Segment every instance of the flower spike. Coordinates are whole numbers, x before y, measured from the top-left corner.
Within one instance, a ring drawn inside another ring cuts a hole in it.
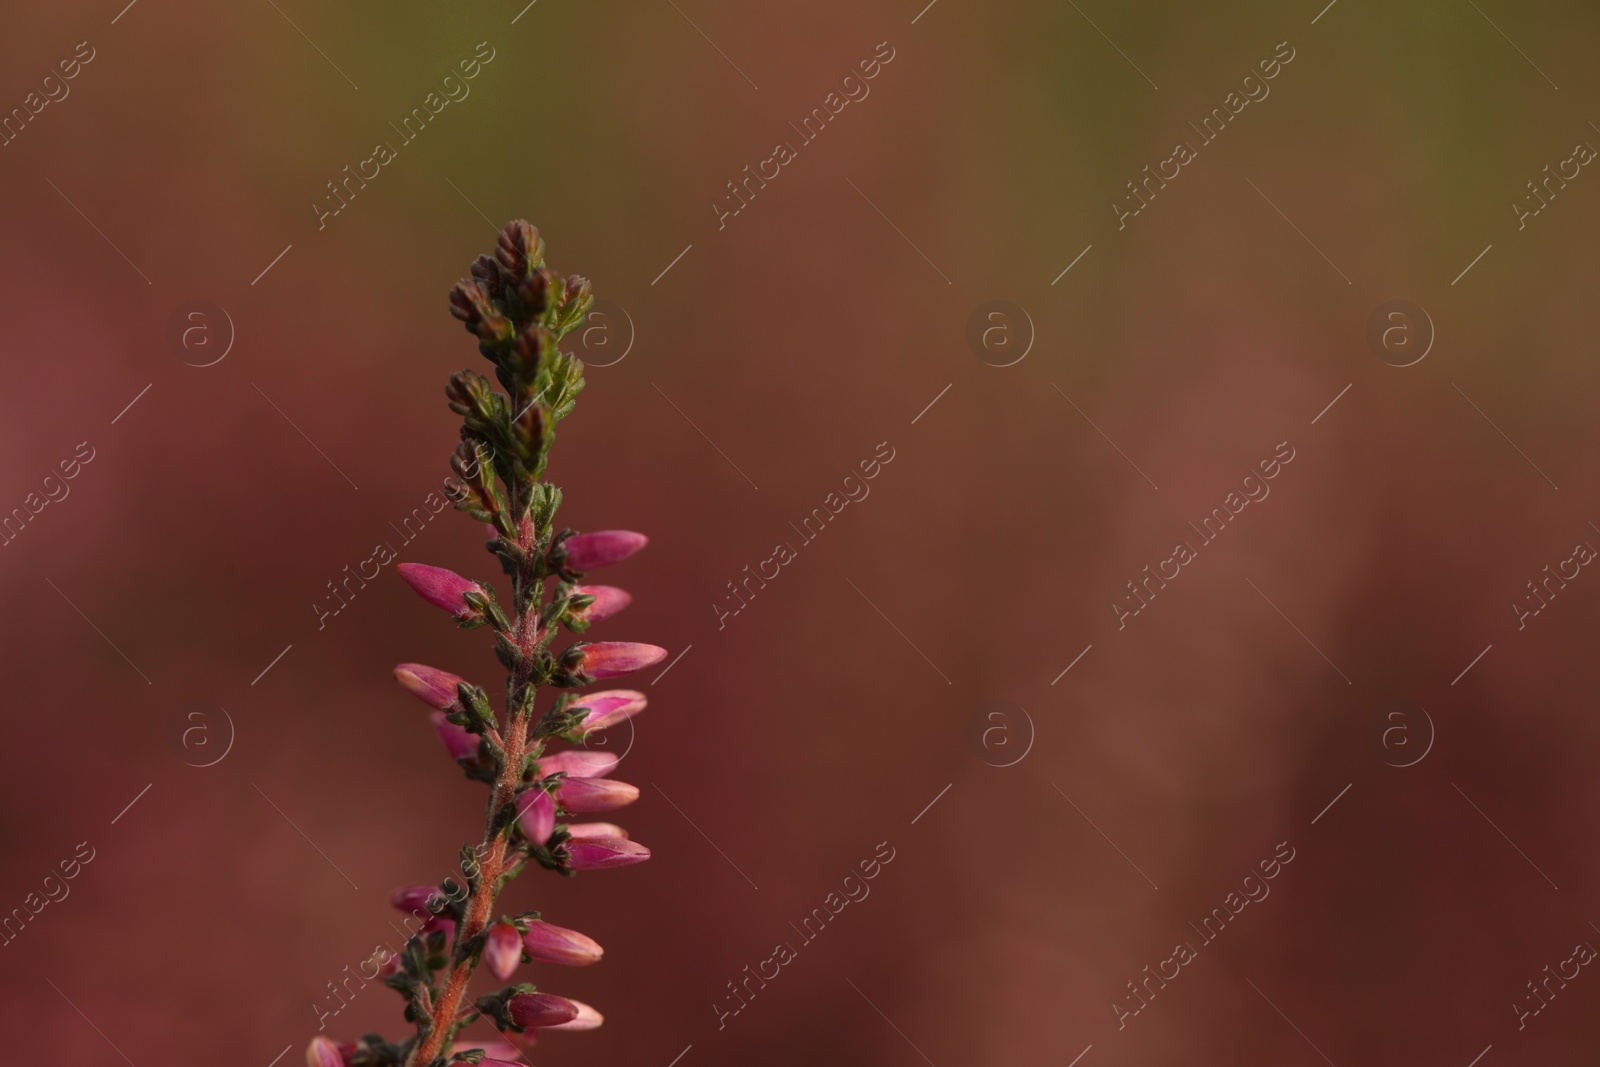
[[[578,634],[628,607],[632,595],[617,586],[585,583],[585,572],[622,562],[648,544],[644,534],[619,529],[578,533],[556,524],[563,492],[544,478],[557,428],[572,412],[585,383],[583,363],[560,347],[562,340],[584,324],[595,302],[589,281],[550,269],[538,230],[520,219],[505,227],[492,254],[479,257],[449,296],[449,312],[469,330],[488,366],[449,375],[445,401],[460,421],[444,495],[487,533],[486,547],[508,579],[503,600],[491,587],[442,567],[405,561],[394,570],[423,599],[446,612],[465,629],[489,626],[495,654],[507,672],[503,701],[452,672],[414,662],[394,667],[397,682],[430,708],[430,722],[452,760],[490,792],[481,841],[462,847],[456,869],[435,884],[402,887],[391,897],[410,935],[403,947],[381,947],[363,974],[400,994],[415,1034],[394,1042],[371,1032],[352,1045],[318,1034],[304,1051],[308,1067],[438,1067],[472,1063],[492,1067],[526,1063],[521,1049],[541,1030],[590,1031],[604,1021],[594,1007],[520,983],[478,996],[484,972],[503,983],[513,982],[523,961],[585,967],[602,959],[602,947],[589,935],[546,921],[538,911],[503,915],[496,903],[513,878],[540,867],[565,875],[632,865],[651,855],[614,823],[562,823],[572,814],[610,811],[636,801],[639,788],[610,778],[620,757],[571,745],[629,719],[647,704],[642,693],[621,689],[579,694],[570,691],[662,662],[667,653],[660,645],[615,641],[552,646],[562,628]],[[479,1018],[499,1029],[502,1040],[470,1041],[462,1030]],[[381,782],[398,796],[415,797],[411,782]]]

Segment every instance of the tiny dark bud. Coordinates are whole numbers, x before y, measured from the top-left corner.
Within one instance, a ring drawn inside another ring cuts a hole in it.
[[[517,220],[507,224],[500,234],[496,251],[496,257],[502,267],[506,268],[514,278],[520,276],[532,269],[541,266],[543,262],[544,246],[536,228],[524,220]]]
[[[487,255],[480,255],[471,266],[471,273],[482,285],[491,298],[500,296],[503,290],[504,276],[499,264],[495,259]]]
[[[468,324],[469,330],[490,309],[487,294],[477,281],[463,280],[452,287],[449,297],[451,314],[458,319]]]

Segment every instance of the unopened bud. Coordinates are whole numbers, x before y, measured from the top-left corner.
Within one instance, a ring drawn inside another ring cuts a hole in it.
[[[479,738],[460,726],[449,721],[444,711],[434,711],[430,716],[440,740],[452,758],[459,763],[464,761],[476,763],[479,751]]]
[[[612,771],[620,761],[620,757],[607,753],[574,749],[541,756],[539,760],[539,777],[544,778],[561,772],[575,778],[601,778]]]
[[[541,266],[544,258],[544,246],[536,228],[524,220],[515,220],[504,227],[499,236],[495,255],[500,265],[515,277],[523,276],[530,268]]]
[[[649,542],[645,534],[625,530],[606,530],[574,535],[562,541],[557,551],[561,558],[557,560],[570,571],[581,572],[618,563],[640,550]]]
[[[576,1017],[568,1022],[549,1027],[546,1029],[569,1031],[583,1031],[596,1029],[602,1025],[604,1020],[602,1015],[595,1009],[581,1001],[571,1000],[577,1011]]]
[[[555,809],[554,800],[546,790],[537,788],[524,791],[517,796],[518,824],[525,838],[535,846],[543,846],[554,832],[555,822]]]
[[[640,670],[659,662],[667,656],[667,650],[651,644],[630,642],[598,642],[582,645],[582,655],[577,669],[591,678],[598,679],[620,676]]]
[[[602,822],[588,823],[568,824],[566,830],[572,840],[592,840],[602,838],[612,838],[627,839],[629,835],[625,829],[615,824]]]
[[[481,613],[466,601],[466,594],[471,593],[485,597],[488,593],[482,586],[447,569],[416,563],[399,563],[396,571],[424,600],[452,613],[459,622],[481,617]]]
[[[644,709],[648,700],[641,692],[625,690],[610,690],[591,694],[575,699],[572,704],[572,709],[587,708],[588,713],[578,727],[578,733],[585,734],[606,729],[631,717]]]
[[[586,607],[569,611],[585,624],[596,623],[615,615],[628,606],[632,600],[631,594],[618,587],[599,585],[575,585],[571,591],[572,595],[593,597],[593,601]]]
[[[591,938],[579,932],[542,921],[536,920],[530,922],[522,941],[530,958],[540,962],[573,966],[584,966],[599,962],[603,953],[601,946]]]
[[[580,1011],[573,1002],[563,997],[537,993],[525,993],[512,996],[507,1005],[512,1021],[519,1027],[526,1029],[550,1027],[576,1019]]]
[[[483,961],[494,976],[503,981],[512,975],[521,961],[522,949],[522,940],[516,928],[509,923],[499,922],[492,926],[486,936],[483,952]]]
[[[455,674],[420,664],[400,664],[394,670],[396,678],[405,689],[435,709],[446,710],[459,702],[457,687],[465,681]]]
[[[563,779],[556,791],[556,798],[567,811],[575,813],[588,813],[613,810],[629,805],[639,798],[639,790],[636,786],[612,779],[598,778],[569,778]]]
[[[305,1051],[305,1061],[308,1067],[344,1067],[347,1062],[338,1045],[328,1037],[319,1035],[313,1038]],[[573,1016],[577,1015],[576,1009]]]
[[[574,870],[602,870],[635,864],[649,859],[651,854],[649,848],[625,838],[576,839],[568,844],[568,867]]]

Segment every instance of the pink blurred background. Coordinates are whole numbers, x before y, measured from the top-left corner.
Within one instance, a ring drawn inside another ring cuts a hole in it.
[[[580,1065],[1153,1063],[1589,1064],[1600,1032],[1587,970],[1536,1002],[1525,984],[1596,942],[1596,579],[1584,568],[1521,626],[1512,604],[1585,541],[1599,546],[1592,311],[1600,180],[1580,172],[1517,228],[1527,185],[1589,141],[1597,13],[1583,4],[1267,5],[669,3],[211,6],[115,1],[8,11],[0,108],[21,107],[83,40],[94,56],[0,151],[6,243],[0,510],[61,491],[0,552],[6,594],[0,909],[19,908],[83,842],[94,857],[0,952],[0,1006],[16,1062],[259,1065],[297,1062],[335,982],[393,934],[390,889],[437,878],[481,827],[481,791],[453,769],[390,667],[414,659],[491,681],[496,667],[481,634],[455,633],[386,571],[320,629],[312,603],[384,540],[410,558],[493,578],[475,523],[446,512],[405,547],[392,528],[441,482],[455,430],[441,393],[448,372],[482,362],[446,309],[445,291],[514,216],[539,225],[556,268],[586,274],[615,308],[552,466],[571,527],[645,530],[651,548],[610,574],[637,602],[596,636],[659,643],[680,659],[633,681],[651,697],[620,775],[645,792],[623,820],[656,858],[621,873],[520,880],[507,898],[604,943],[603,966],[529,976],[607,1013],[603,1030],[542,1040],[529,1061]],[[482,41],[493,60],[323,229],[310,205]],[[1269,488],[1122,628],[1112,606],[1282,441],[1294,451]],[[1123,228],[1112,204],[1282,42],[1295,58]],[[894,58],[721,229],[715,204],[868,56]],[[1135,1016],[1130,988],[1285,842],[1295,859]],[[1394,298],[1422,305],[1437,335],[1424,360],[1396,368],[1368,347],[1368,317]],[[328,1033],[405,1035],[398,998],[373,983],[327,1021]],[[195,299],[223,308],[235,338],[225,357],[168,343],[169,324]],[[792,929],[883,844],[895,857],[811,944]],[[810,545],[790,531],[880,447],[895,457]],[[798,557],[719,628],[728,585],[788,540]],[[1022,307],[1005,325],[1024,358],[969,347],[969,319],[989,299]],[[729,987],[783,942],[798,955],[734,1017]],[[44,481],[83,442],[93,454],[68,483]]]

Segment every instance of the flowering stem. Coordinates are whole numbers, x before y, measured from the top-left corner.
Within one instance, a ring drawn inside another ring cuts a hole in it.
[[[417,1034],[397,1044],[371,1033],[351,1045],[318,1035],[306,1050],[309,1067],[423,1067],[496,1062],[519,1055],[508,1035],[546,1029],[588,1030],[603,1022],[596,1009],[521,981],[469,1002],[470,986],[482,961],[496,978],[507,981],[524,961],[583,966],[600,960],[601,947],[584,934],[547,923],[536,910],[496,919],[498,895],[531,862],[566,875],[643,862],[651,853],[614,824],[568,824],[573,814],[612,810],[638,798],[637,787],[601,777],[614,761],[585,751],[544,752],[552,738],[574,743],[643,709],[644,695],[628,690],[561,696],[536,720],[536,696],[541,685],[568,691],[649,666],[667,655],[659,646],[627,642],[574,643],[555,653],[548,646],[562,626],[577,635],[627,605],[632,597],[613,586],[578,585],[587,570],[621,562],[648,540],[634,531],[555,532],[561,491],[542,479],[557,423],[570,412],[583,385],[582,363],[556,346],[584,320],[593,304],[588,281],[573,275],[563,281],[543,264],[543,245],[533,227],[519,220],[504,228],[494,258],[481,257],[451,295],[451,312],[475,335],[504,392],[470,369],[452,375],[446,394],[463,423],[451,466],[458,479],[450,496],[458,508],[495,530],[488,547],[510,579],[512,597],[503,608],[492,589],[446,569],[407,561],[396,571],[416,592],[467,628],[490,625],[506,674],[504,710],[496,712],[485,690],[452,673],[414,662],[396,666],[396,680],[429,706],[442,743],[468,776],[491,786],[482,842],[462,847],[462,879],[398,890],[392,902],[425,922],[404,948],[383,961],[384,982],[405,997]],[[479,1017],[490,1019],[508,1040],[486,1047],[454,1042],[464,1027]]]
[[[479,849],[479,883],[471,896],[454,942],[458,946],[484,932],[490,921],[501,880],[506,871],[507,827],[496,814],[513,804],[522,781],[524,765],[530,750],[528,734],[534,701],[533,665],[544,637],[537,622],[543,603],[543,581],[537,570],[544,546],[537,544],[537,531],[530,517],[524,516],[518,524],[518,544],[526,562],[514,577],[515,601],[519,608],[511,637],[520,655],[508,681],[508,710],[502,734],[504,754],[489,803],[484,840]],[[429,1065],[459,1028],[457,1017],[480,958],[477,952],[463,954],[454,964],[430,1016],[431,1026],[407,1065]]]

